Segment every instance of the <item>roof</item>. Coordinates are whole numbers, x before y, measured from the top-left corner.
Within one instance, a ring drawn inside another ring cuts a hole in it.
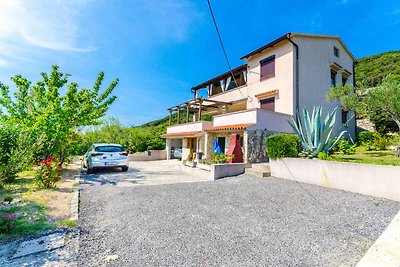
[[[198,135],[202,132],[200,131],[192,131],[188,132],[184,132],[170,133],[164,134],[160,136],[164,138],[173,137],[179,137],[194,136],[192,137],[196,136],[200,136]]]
[[[279,43],[285,40],[289,40],[291,36],[292,37],[297,36],[315,38],[322,38],[337,39],[339,42],[350,56],[351,56],[354,61],[357,61],[353,54],[350,51],[338,35],[328,35],[316,34],[296,33],[290,33],[290,32],[282,36],[251,52],[240,58],[241,60],[247,59],[252,56],[261,52],[268,48],[270,48]]]
[[[208,129],[205,131],[221,131],[238,130],[243,130],[252,125],[254,124],[252,123],[249,123],[245,124],[239,124],[231,125],[215,126]]]
[[[246,59],[247,59],[252,56],[258,53],[260,53],[264,50],[268,48],[272,47],[277,44],[284,40],[287,40],[289,37],[290,33],[288,33],[280,37],[253,51],[240,58],[241,60]]]
[[[221,80],[232,76],[231,72],[235,75],[245,70],[247,70],[247,64],[244,64],[232,69],[232,71],[228,71],[202,83],[192,87],[193,90],[197,90],[205,87],[212,83],[213,83],[217,81],[219,82]]]

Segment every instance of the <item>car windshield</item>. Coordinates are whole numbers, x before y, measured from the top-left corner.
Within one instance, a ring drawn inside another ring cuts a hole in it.
[[[122,152],[124,151],[123,147],[119,146],[99,146],[95,148],[95,151],[98,152]]]

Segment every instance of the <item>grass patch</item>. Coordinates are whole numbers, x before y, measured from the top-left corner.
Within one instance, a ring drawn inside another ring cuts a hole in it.
[[[47,209],[45,206],[32,202],[27,201],[21,204],[13,206],[9,206],[0,208],[0,214],[17,214],[17,217],[15,221],[15,226],[8,231],[0,233],[0,240],[5,239],[18,238],[22,237],[26,235],[35,235],[45,231],[47,231],[55,229],[54,225],[48,223],[48,218],[42,213]]]
[[[18,174],[18,176],[14,182],[5,184],[4,187],[0,189],[0,215],[5,214],[15,214],[18,216],[15,220],[14,227],[0,231],[0,240],[19,238],[28,235],[36,235],[42,232],[52,230],[56,228],[54,224],[49,223],[48,217],[45,214],[47,207],[47,200],[33,196],[35,192],[40,190],[35,184],[34,179],[35,171],[25,171]],[[4,200],[10,198],[14,199],[11,204]]]
[[[58,227],[63,227],[74,228],[78,226],[78,225],[77,221],[73,220],[62,220],[64,221],[59,221],[57,224]]]
[[[388,150],[378,151],[368,151],[362,147],[357,147],[355,154],[345,155],[341,153],[334,153],[331,157],[332,160],[337,161],[357,163],[361,163],[379,165],[383,165],[400,166],[400,157],[395,157],[395,151]]]

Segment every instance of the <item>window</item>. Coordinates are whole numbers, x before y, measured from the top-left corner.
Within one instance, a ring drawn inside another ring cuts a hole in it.
[[[225,144],[226,142],[225,137],[218,137],[217,139],[218,145],[223,153],[225,153]]]
[[[342,123],[343,124],[347,123],[348,111],[342,109],[341,111],[341,115]]]
[[[330,85],[334,87],[336,86],[336,78],[337,72],[333,70],[331,70],[331,83]]]
[[[270,77],[275,75],[275,55],[274,55],[260,61],[260,70],[261,68],[260,75],[260,79],[262,79]]]
[[[339,49],[336,47],[335,46],[333,52],[336,57],[339,57]]]
[[[260,102],[260,108],[264,110],[275,111],[275,97],[270,97],[272,98],[261,99]]]
[[[347,79],[349,78],[342,76],[342,85],[345,86],[347,82]]]

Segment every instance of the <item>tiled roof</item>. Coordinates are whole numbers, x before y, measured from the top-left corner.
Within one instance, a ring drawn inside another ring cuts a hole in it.
[[[249,123],[245,124],[239,124],[231,125],[215,126],[208,129],[205,131],[221,131],[238,130],[243,130],[252,125],[253,125],[252,123]]]
[[[192,136],[196,136],[201,132],[199,131],[192,131],[188,132],[184,132],[170,133],[169,133],[161,135],[161,137],[165,138],[172,137],[179,137]]]

